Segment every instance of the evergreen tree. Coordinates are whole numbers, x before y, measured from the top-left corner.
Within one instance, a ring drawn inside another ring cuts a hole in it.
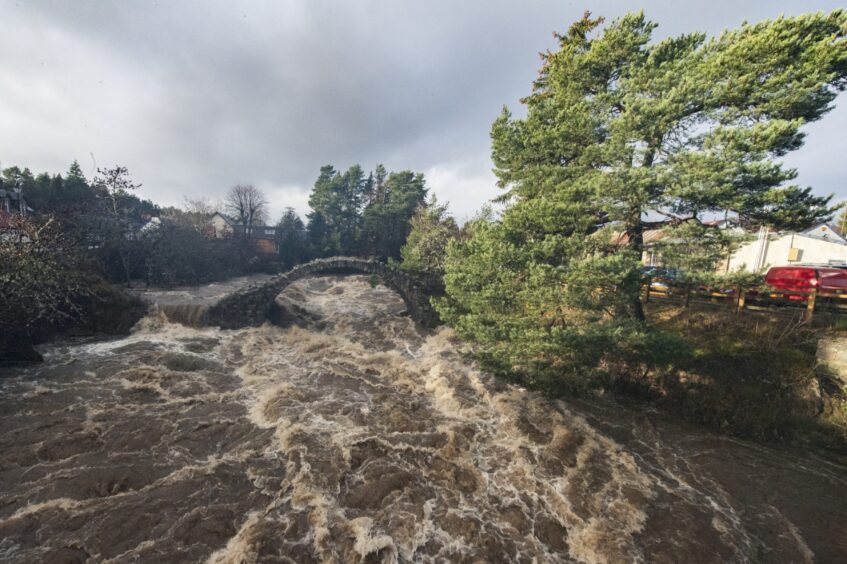
[[[459,229],[453,217],[448,214],[448,204],[439,204],[434,194],[426,203],[419,205],[410,222],[410,232],[400,252],[402,259],[401,268],[409,271],[442,276],[444,271],[444,265],[448,243],[459,236]]]
[[[307,227],[307,236],[310,248],[310,254],[317,257],[324,257],[332,255],[335,250],[328,245],[331,243],[330,231],[322,213],[314,211],[307,215],[308,220]]]
[[[387,172],[385,168],[382,164],[377,164],[375,171],[374,194],[373,202],[380,203],[385,203],[387,198],[386,182]]]
[[[30,189],[24,196],[29,206],[42,213],[53,209],[53,204],[54,198],[52,177],[47,173],[40,173],[35,178],[33,184]]]
[[[685,240],[709,247],[724,244],[721,233],[703,221],[709,217],[729,215],[744,225],[768,224],[776,228],[800,228],[831,215],[830,198],[812,196],[810,189],[791,184],[797,173],[784,167],[778,159],[803,144],[802,124],[819,119],[847,83],[846,12],[838,9],[830,14],[813,14],[748,25],[709,39],[696,32],[651,43],[654,25],[641,14],[628,14],[599,31],[602,21],[587,14],[559,38],[559,51],[546,53],[523,119],[514,119],[506,109],[492,126],[492,157],[507,206],[500,221],[480,221],[467,241],[450,245],[444,278],[450,300],[440,303],[441,315],[465,337],[478,341],[482,357],[492,367],[544,385],[557,385],[568,375],[572,384],[594,380],[619,362],[659,362],[671,341],[646,326],[639,296],[639,268],[647,228],[684,229]]]
[[[293,208],[287,206],[277,225],[277,233],[279,245],[279,251],[280,257],[284,265],[289,268],[305,259],[308,255],[306,244],[306,229],[304,224]]]
[[[379,257],[384,260],[391,258],[396,259],[400,257],[400,249],[405,242],[410,230],[410,221],[416,209],[426,198],[427,191],[423,174],[407,171],[392,173],[386,177],[384,168],[380,171],[381,164],[377,169],[377,179],[375,192],[377,196],[365,209],[363,213],[361,240],[360,246],[365,254]]]
[[[89,186],[88,182],[77,161],[75,159],[70,166],[65,178],[62,183],[62,191],[56,193],[55,205],[58,208],[66,209],[71,208],[80,210],[85,209],[94,204],[96,198],[93,189]]]
[[[318,254],[324,256],[335,254],[353,254],[356,250],[361,210],[368,184],[360,165],[351,166],[344,174],[339,173],[330,165],[324,165],[321,170],[309,199],[309,204],[313,211],[309,215],[309,233]]]

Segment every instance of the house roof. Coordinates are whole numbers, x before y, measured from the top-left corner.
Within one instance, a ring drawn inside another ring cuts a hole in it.
[[[847,244],[847,239],[839,233],[835,227],[828,223],[824,222],[814,225],[807,229],[800,232],[800,234],[809,237],[838,243]]]
[[[211,217],[218,216],[222,218],[226,223],[230,225],[234,225],[238,223],[236,219],[221,212],[217,211],[213,213]]]

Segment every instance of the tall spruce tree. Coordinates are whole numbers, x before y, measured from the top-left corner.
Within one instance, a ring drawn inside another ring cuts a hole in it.
[[[651,43],[654,25],[641,14],[628,14],[600,30],[603,20],[586,15],[558,38],[559,50],[545,53],[541,70],[526,103],[526,118],[514,120],[506,108],[492,126],[492,157],[507,206],[499,222],[479,222],[468,241],[451,245],[444,275],[449,298],[439,306],[443,316],[465,337],[478,341],[482,357],[491,367],[554,386],[566,374],[570,383],[593,379],[618,362],[652,362],[661,357],[669,342],[646,326],[639,296],[639,270],[645,230],[662,226],[708,246],[727,243],[705,219],[728,215],[743,224],[796,229],[832,215],[829,198],[813,196],[810,189],[791,184],[797,172],[784,167],[778,159],[803,144],[802,124],[822,118],[847,82],[847,12],[840,10],[743,25],[709,40],[699,32]]]

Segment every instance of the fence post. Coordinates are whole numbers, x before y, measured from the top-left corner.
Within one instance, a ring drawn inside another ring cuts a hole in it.
[[[684,308],[688,308],[690,304],[691,291],[692,289],[690,284],[689,284],[685,286],[684,304]]]
[[[745,290],[743,286],[739,284],[737,289],[738,295],[736,307],[736,313],[739,314],[742,312],[745,306],[745,302],[746,294]]]
[[[817,287],[813,287],[807,298],[807,305],[805,317],[805,322],[811,322],[814,312],[817,293]]]

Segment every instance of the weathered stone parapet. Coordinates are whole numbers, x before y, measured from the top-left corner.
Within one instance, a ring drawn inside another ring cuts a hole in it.
[[[430,302],[430,297],[444,294],[440,279],[429,277],[418,277],[379,261],[352,257],[331,257],[312,261],[296,266],[286,273],[275,277],[263,283],[252,285],[237,291],[225,297],[209,308],[204,319],[210,325],[228,329],[259,325],[269,318],[275,298],[292,282],[315,274],[337,272],[357,272],[377,275],[389,287],[396,291],[404,301],[410,316],[418,323],[426,327],[431,327],[439,324],[439,319]]]

